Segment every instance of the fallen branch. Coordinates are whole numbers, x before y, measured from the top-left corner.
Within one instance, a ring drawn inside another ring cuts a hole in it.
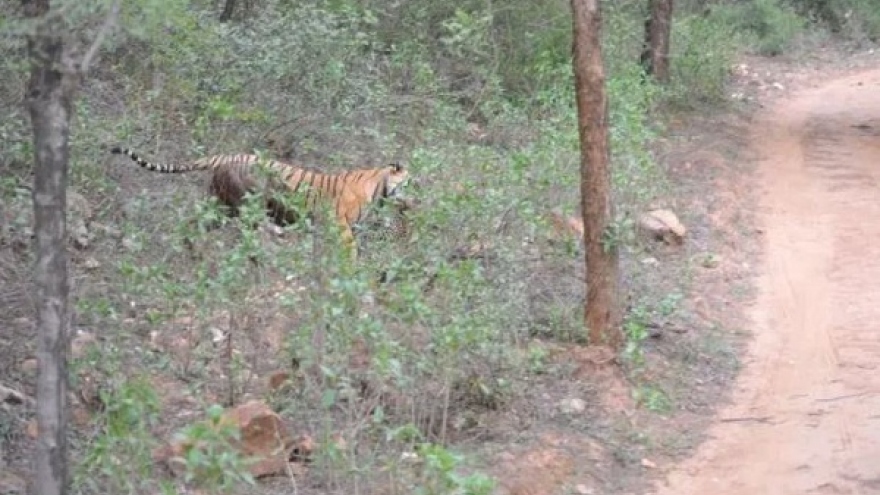
[[[872,392],[860,392],[862,393],[849,394],[835,397],[825,398],[820,398],[814,400],[817,402],[829,402],[846,399],[851,398],[861,397],[862,396],[868,395]]]
[[[751,416],[749,417],[741,417],[723,418],[719,421],[723,423],[744,422],[754,422],[766,424],[770,424],[773,417],[771,416]]]
[[[120,13],[121,5],[121,0],[116,0],[112,5],[109,13],[105,18],[103,23],[93,42],[84,56],[80,64],[80,72],[85,75],[88,71],[92,62],[103,43],[104,39],[111,29],[115,27]]]

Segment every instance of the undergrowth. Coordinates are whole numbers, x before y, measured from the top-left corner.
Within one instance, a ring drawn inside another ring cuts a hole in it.
[[[319,443],[310,487],[323,493],[380,493],[489,494],[494,482],[480,472],[481,460],[456,453],[457,442],[483,431],[514,397],[528,394],[529,375],[543,372],[545,355],[535,340],[584,341],[582,314],[584,275],[577,239],[560,239],[547,214],[556,208],[571,216],[579,212],[579,153],[570,56],[571,23],[567,2],[552,0],[509,6],[480,1],[382,3],[348,0],[245,2],[233,22],[219,23],[211,1],[147,0],[133,2],[77,103],[72,142],[72,189],[88,198],[94,240],[75,254],[77,325],[101,331],[101,347],[74,362],[75,377],[105,383],[97,429],[79,432],[76,481],[78,493],[173,492],[177,487],[149,474],[155,437],[181,431],[203,443],[222,446],[232,434],[186,429],[187,419],[259,395],[299,431],[309,431]],[[632,235],[633,218],[646,207],[675,193],[651,154],[651,143],[663,130],[659,107],[723,101],[726,78],[740,42],[754,41],[762,52],[775,53],[802,25],[791,9],[771,0],[718,7],[708,16],[686,9],[677,14],[673,31],[673,82],[665,89],[645,80],[638,64],[644,7],[631,2],[607,3],[604,40],[608,70],[614,193],[625,258],[632,260],[644,253]],[[206,154],[259,151],[280,159],[317,163],[326,170],[376,166],[401,158],[415,177],[409,191],[420,203],[405,215],[406,234],[384,235],[382,225],[402,221],[393,209],[378,208],[358,235],[362,253],[355,265],[345,262],[336,231],[302,222],[278,234],[247,227],[264,216],[256,201],[236,220],[226,219],[202,192],[206,178],[155,175],[106,154],[106,145],[127,145],[155,161],[185,161]],[[10,117],[0,123],[2,182],[3,204],[12,204],[27,180],[31,151],[20,97],[26,69],[21,37],[1,37],[0,108]],[[674,314],[678,299],[664,290],[641,295],[625,326],[628,342],[621,357],[638,381],[640,403],[664,413],[675,407],[642,371],[649,319]],[[199,478],[219,490],[252,483],[241,461],[218,450],[186,461],[187,480]],[[2,209],[4,244],[29,235],[19,209]],[[93,33],[105,2],[91,2],[69,21],[86,34]],[[280,370],[292,375],[285,387],[268,391],[265,378]],[[627,273],[628,289],[639,286],[639,272]]]

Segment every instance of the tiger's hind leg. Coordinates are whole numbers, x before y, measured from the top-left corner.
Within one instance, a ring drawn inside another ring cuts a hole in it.
[[[343,250],[345,255],[353,262],[357,260],[358,252],[357,243],[354,235],[352,229],[347,222],[340,221],[339,226],[341,230],[340,236]]]
[[[300,217],[295,208],[284,205],[284,199],[270,198],[267,201],[267,214],[271,219],[273,223],[279,227],[285,227],[297,223]]]

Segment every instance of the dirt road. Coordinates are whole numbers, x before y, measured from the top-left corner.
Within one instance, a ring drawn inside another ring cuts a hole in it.
[[[880,494],[880,69],[828,82],[821,87],[792,95],[765,111],[755,124],[752,141],[761,158],[762,210],[765,250],[757,303],[754,308],[754,338],[730,406],[721,411],[708,439],[693,457],[676,468],[658,488],[659,495],[709,495]]]

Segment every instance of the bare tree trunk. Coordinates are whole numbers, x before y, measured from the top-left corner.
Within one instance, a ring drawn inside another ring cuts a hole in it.
[[[31,75],[27,89],[27,99],[34,134],[35,166],[33,194],[36,264],[34,273],[37,296],[38,359],[37,404],[38,437],[35,458],[35,480],[32,487],[33,493],[41,495],[60,495],[66,493],[68,483],[66,434],[67,418],[67,366],[69,314],[68,309],[69,286],[67,269],[66,238],[66,190],[68,178],[68,144],[71,103],[76,82],[76,69],[67,56],[63,34],[46,20],[50,0],[23,0],[26,15],[38,22],[28,40],[28,50],[31,62]]]
[[[236,5],[236,0],[225,0],[223,10],[219,18],[219,22],[223,23],[229,21],[232,17],[234,13]]]
[[[34,272],[37,301],[36,314],[38,337],[37,419],[38,433],[34,462],[35,478],[29,490],[36,495],[64,495],[68,488],[67,442],[67,392],[70,315],[68,307],[69,289],[66,244],[66,209],[69,155],[69,125],[72,113],[72,102],[81,77],[88,72],[107,34],[115,27],[121,8],[121,0],[114,0],[101,27],[79,61],[73,61],[67,31],[58,12],[50,13],[51,0],[22,0],[24,14],[32,22],[27,41],[31,72],[26,95],[34,136],[34,180],[33,195],[36,262]]]
[[[674,0],[649,0],[650,14],[645,23],[645,39],[640,61],[647,74],[652,75],[658,82],[665,83],[669,81],[669,58],[671,25]]]
[[[603,238],[613,220],[613,207],[611,196],[610,160],[608,138],[608,110],[600,35],[601,19],[599,0],[570,0],[574,16],[573,29],[574,70],[581,154],[581,197],[584,226],[585,258],[587,278],[585,318],[590,344],[617,346],[621,343],[621,313],[619,305],[619,264],[617,246],[603,243]]]

